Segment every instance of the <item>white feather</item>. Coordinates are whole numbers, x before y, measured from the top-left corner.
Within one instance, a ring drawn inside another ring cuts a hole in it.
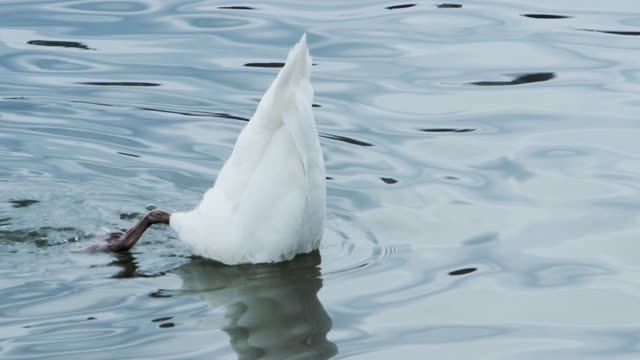
[[[229,264],[275,262],[289,260],[297,254],[310,252],[318,248],[324,226],[326,194],[325,169],[315,121],[312,111],[313,91],[310,80],[312,66],[306,42],[306,34],[290,51],[286,63],[259,103],[255,113],[238,137],[232,153],[220,172],[213,187],[206,192],[200,204],[192,211],[172,214],[169,225],[177,232],[179,237],[194,254]]]

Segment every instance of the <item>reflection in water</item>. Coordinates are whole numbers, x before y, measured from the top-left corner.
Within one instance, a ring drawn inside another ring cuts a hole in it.
[[[437,5],[438,8],[462,8],[463,5],[461,4],[456,4],[445,3]]]
[[[32,205],[40,202],[39,200],[29,199],[19,199],[17,200],[9,200],[9,203],[11,203],[13,208],[21,208],[28,207]]]
[[[220,9],[224,9],[241,10],[255,10],[255,8],[247,6],[221,6],[217,8]]]
[[[585,29],[579,29],[577,30],[585,31],[596,32],[610,34],[628,36],[640,36],[640,31],[613,31],[605,30]]]
[[[263,63],[247,63],[243,65],[246,67],[253,67],[272,68],[282,68],[285,64],[281,62],[265,62]]]
[[[522,16],[531,18],[540,19],[559,19],[572,18],[572,16],[559,15],[547,14],[522,14]]]
[[[236,116],[225,113],[203,112],[204,111],[196,112],[177,111],[171,110],[161,109],[146,107],[140,107],[137,109],[148,111],[160,112],[164,113],[182,115],[186,116],[203,117],[214,117],[227,119],[244,121],[248,122],[250,120],[244,117]]]
[[[392,10],[396,9],[400,9],[413,7],[417,4],[402,4],[400,5],[395,5],[386,7],[386,9]]]
[[[327,334],[330,330],[332,322],[316,295],[322,286],[319,251],[310,254],[299,256],[288,262],[275,264],[228,266],[202,259],[195,259],[173,271],[180,276],[183,282],[182,292],[186,295],[195,294],[207,303],[212,310],[224,309],[225,325],[221,328],[229,337],[230,344],[240,359],[275,359],[308,358],[322,359],[329,358],[337,353],[336,345],[327,340]],[[204,319],[197,324],[201,326],[212,326]]]
[[[248,67],[252,67],[271,68],[281,68],[285,65],[284,64],[283,62],[256,62],[252,63],[246,63],[242,66]],[[313,62],[312,66],[316,66],[318,64],[314,63]]]
[[[139,82],[79,82],[78,84],[88,85],[105,86],[144,86],[142,87],[151,86],[157,86],[161,85],[157,83]]]
[[[463,128],[459,129],[453,128],[427,128],[425,129],[420,129],[420,131],[427,132],[441,133],[442,132],[452,132],[457,133],[472,132],[476,130],[477,129],[467,128]]]
[[[399,181],[393,178],[387,177],[382,177],[380,178],[384,183],[389,184],[394,184],[398,182]]]
[[[163,322],[173,319],[173,317],[159,317],[161,318],[156,318],[150,321],[155,322]]]
[[[92,50],[85,44],[79,42],[67,41],[63,41],[41,40],[32,40],[27,42],[27,43],[31,45],[44,46],[58,47],[77,48],[81,49]]]
[[[468,274],[476,271],[478,269],[476,268],[465,268],[461,269],[449,272],[448,274],[452,276],[456,276]]]
[[[321,133],[319,136],[321,137],[335,140],[354,145],[369,147],[367,146],[373,146],[373,144],[348,137],[337,135]]]
[[[139,158],[140,156],[141,155],[131,154],[133,153],[119,152],[115,152],[118,154],[126,156],[131,157]]]
[[[551,72],[545,72],[541,73],[533,73],[521,75],[510,81],[487,81],[473,82],[469,84],[480,86],[496,86],[517,85],[530,83],[547,81],[556,77],[555,73]]]
[[[129,278],[149,278],[161,276],[166,275],[162,272],[149,274],[141,272],[139,270],[136,259],[134,255],[128,252],[122,252],[120,253],[115,253],[116,259],[108,264],[110,266],[116,266],[122,269],[119,272],[111,276],[111,278],[116,278],[120,279]]]

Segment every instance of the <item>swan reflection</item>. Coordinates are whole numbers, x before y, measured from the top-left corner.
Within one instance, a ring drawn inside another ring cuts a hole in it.
[[[171,272],[180,276],[183,282],[182,294],[198,296],[208,304],[211,309],[224,309],[225,325],[221,328],[229,337],[230,344],[240,359],[325,359],[337,354],[337,347],[326,338],[331,326],[331,320],[316,295],[322,286],[319,251],[310,254],[299,256],[288,262],[274,264],[227,266],[204,259],[195,259]]]

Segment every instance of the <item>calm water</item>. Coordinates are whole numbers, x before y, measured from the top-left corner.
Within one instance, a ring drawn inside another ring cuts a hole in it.
[[[458,6],[429,2],[325,1],[306,5],[293,1],[244,3],[188,0],[56,1],[0,1],[0,359],[220,358],[499,359],[636,359],[640,354],[640,244],[640,4],[636,1],[457,1]],[[314,60],[315,111],[327,164],[329,217],[321,251],[281,265],[225,267],[189,256],[169,228],[156,228],[129,254],[89,254],[78,251],[99,240],[104,230],[128,227],[151,206],[183,211],[194,206],[216,176],[232,145],[287,53],[305,30]]]

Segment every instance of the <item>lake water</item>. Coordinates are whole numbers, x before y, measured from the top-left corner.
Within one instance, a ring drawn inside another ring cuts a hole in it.
[[[390,359],[637,359],[640,355],[640,139],[640,3],[636,1],[459,1],[444,6],[439,2],[328,1],[311,3],[280,1],[250,3],[200,0],[40,1],[0,1],[0,359],[233,358],[304,359],[311,358]],[[129,227],[153,205],[177,212],[193,207],[215,178],[239,133],[293,45],[306,30],[314,62],[315,112],[327,165],[328,217],[321,251],[279,265],[227,267],[190,256],[170,229],[161,226],[149,232],[131,253],[113,255],[81,252],[108,230]]]

